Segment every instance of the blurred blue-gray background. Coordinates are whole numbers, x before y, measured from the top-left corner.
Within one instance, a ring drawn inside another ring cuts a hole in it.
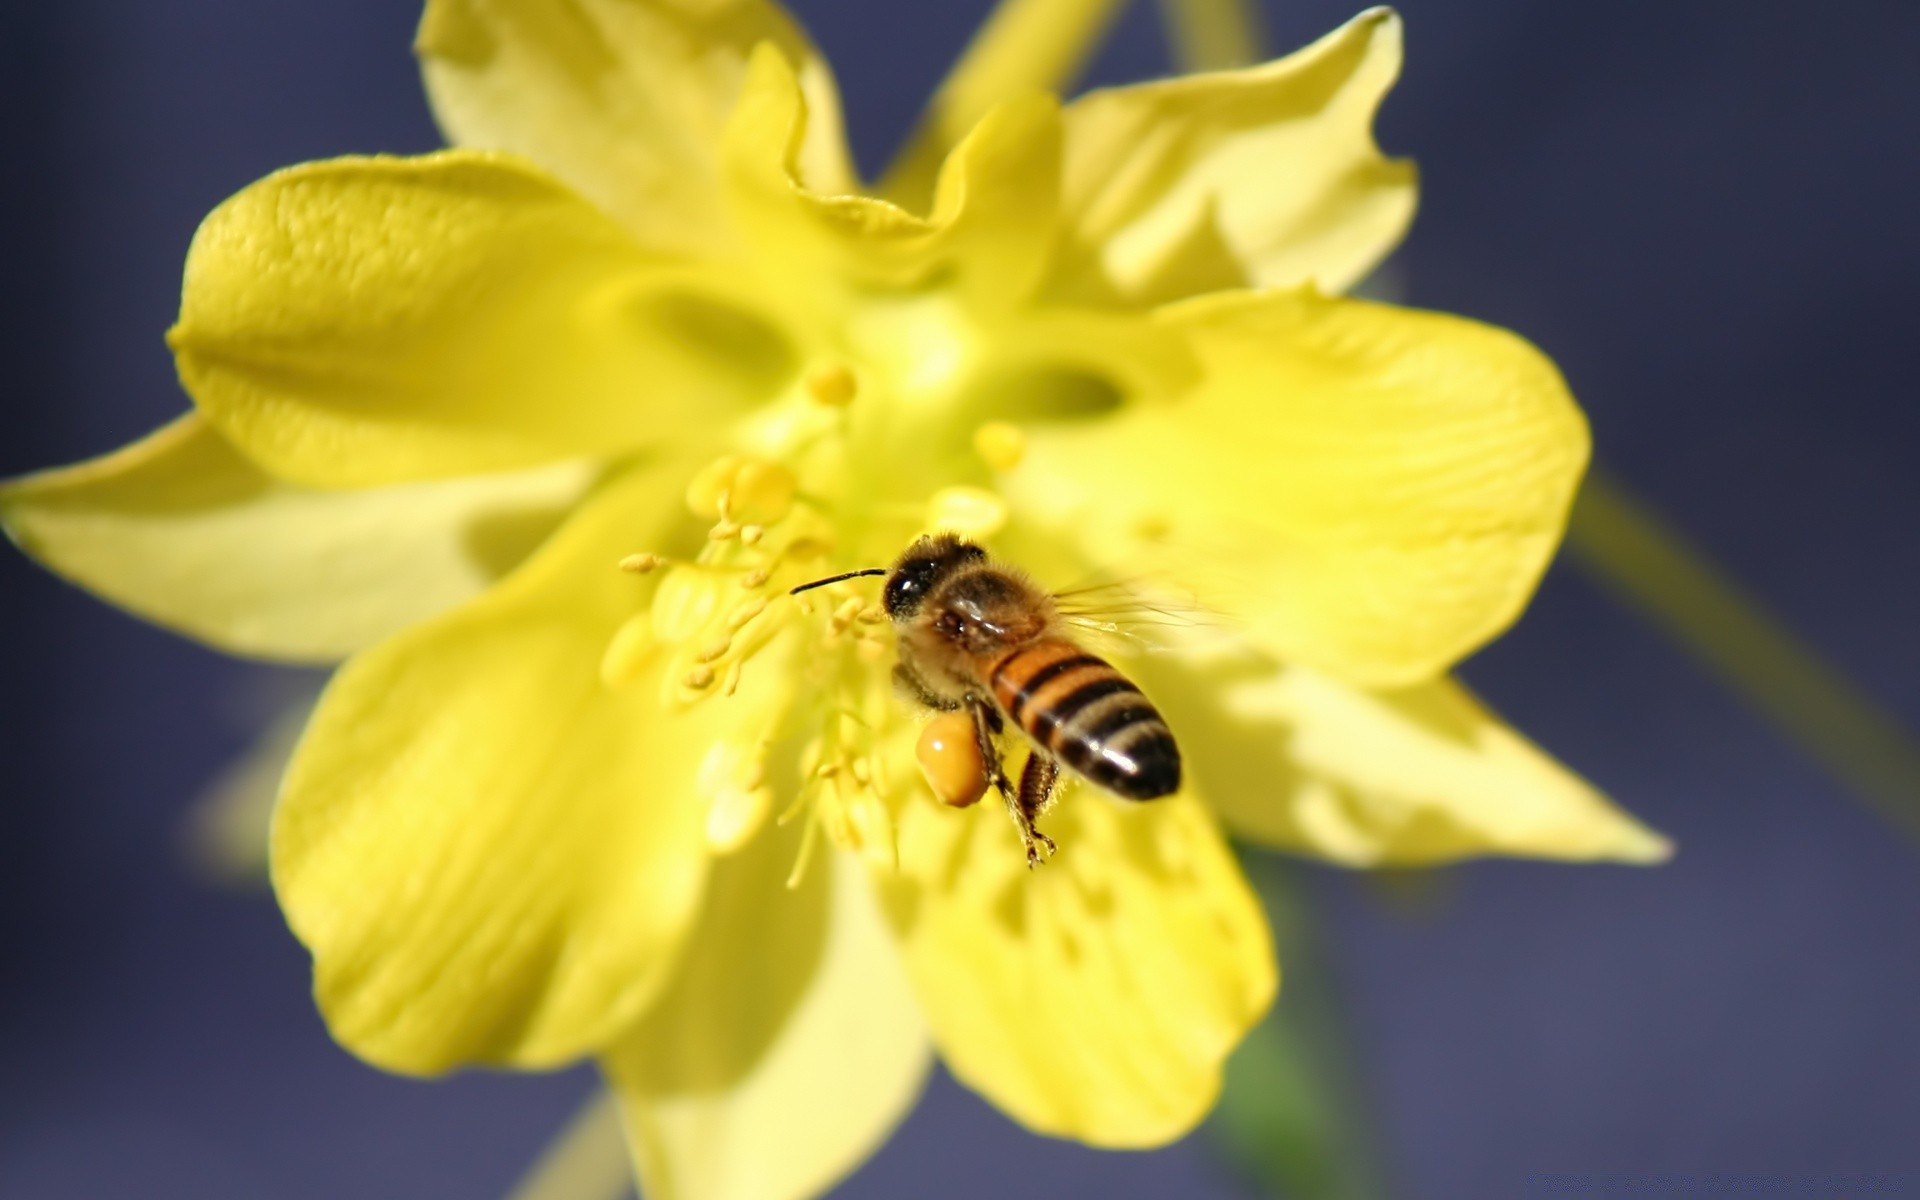
[[[1914,288],[1920,277],[1920,5],[1407,0],[1408,68],[1379,125],[1383,145],[1422,164],[1422,209],[1400,260],[1412,301],[1516,327],[1556,356],[1592,416],[1602,458],[1909,728],[1920,728],[1920,418]],[[1450,872],[1409,905],[1362,879],[1317,867],[1304,871],[1393,1192],[1433,1200],[1522,1194],[1532,1172],[1873,1173],[1920,1181],[1920,845],[1903,840],[1648,626],[1561,565],[1520,627],[1464,670],[1493,705],[1682,846],[1677,861],[1657,871],[1490,862]],[[502,1194],[587,1091],[589,1078],[472,1076],[436,1085],[384,1077],[331,1045],[308,1000],[306,962],[264,893],[213,886],[184,865],[179,836],[189,804],[249,741],[270,688],[260,673],[125,618],[0,549],[0,1195],[10,1200],[480,1198]],[[345,152],[421,152],[437,144],[407,48],[417,9],[405,0],[12,0],[0,14],[0,247],[0,476],[97,454],[162,423],[185,407],[163,344],[191,231],[217,201],[275,167]],[[944,1078],[893,1142],[841,1191],[845,1197],[1250,1197],[1203,1138],[1148,1155],[1101,1154],[1028,1136]],[[877,166],[988,5],[818,0],[796,6],[837,65],[860,158]],[[1151,4],[1124,19],[1094,77],[1119,82],[1167,69]],[[1353,14],[1330,0],[1284,0],[1266,8],[1275,47],[1303,44]]]

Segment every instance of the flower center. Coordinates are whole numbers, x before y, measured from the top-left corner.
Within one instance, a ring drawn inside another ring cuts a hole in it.
[[[902,401],[913,403],[930,400],[953,391],[969,368],[980,360],[979,334],[953,297],[937,291],[918,295],[870,301],[858,307],[847,323],[846,337],[853,353],[892,383]]]
[[[605,650],[601,671],[608,686],[629,687],[651,680],[669,711],[735,701],[749,672],[772,671],[781,699],[764,718],[755,706],[704,758],[696,785],[708,802],[707,841],[720,854],[743,845],[769,819],[807,822],[794,880],[805,870],[821,833],[889,869],[897,863],[895,805],[924,798],[910,763],[916,719],[893,695],[894,634],[870,578],[846,580],[793,596],[791,588],[852,567],[883,567],[919,533],[945,529],[978,539],[1004,526],[1008,509],[996,491],[969,482],[933,488],[943,448],[925,446],[895,389],[941,388],[959,368],[942,354],[966,355],[960,331],[935,303],[893,305],[865,329],[882,346],[888,329],[918,344],[900,363],[826,361],[805,372],[788,396],[759,413],[739,434],[740,451],[717,458],[694,475],[684,497],[689,511],[710,525],[699,553],[689,560],[637,552],[621,562],[622,569],[658,577],[648,605],[621,625]],[[997,423],[980,427],[958,452],[982,481],[1018,462],[1025,443],[1016,428]],[[791,803],[776,815],[770,778],[797,777]]]

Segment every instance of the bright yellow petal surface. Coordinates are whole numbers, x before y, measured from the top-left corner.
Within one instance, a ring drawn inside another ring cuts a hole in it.
[[[1225,1057],[1270,1004],[1277,982],[1273,945],[1260,909],[1201,802],[1187,795],[1131,806],[1079,785],[1039,823],[1061,846],[1054,859],[1031,871],[1001,805],[991,800],[956,813],[916,794],[900,807],[900,876],[881,880],[910,974],[944,1060],[961,1080],[1033,1130],[1105,1146],[1140,1147],[1166,1143],[1190,1129],[1212,1106]]]
[[[596,495],[524,566],[483,597],[353,658],[329,686],[289,770],[273,830],[272,866],[276,891],[293,930],[316,956],[316,995],[334,1035],[363,1057],[389,1069],[428,1073],[471,1062],[548,1067],[597,1048],[636,1018],[664,983],[698,907],[706,871],[706,804],[698,785],[703,759],[721,737],[764,738],[776,722],[788,686],[777,669],[749,672],[736,696],[671,715],[661,708],[658,681],[608,690],[598,676],[605,648],[623,619],[640,608],[651,584],[613,566],[639,540],[663,545],[685,476],[676,470],[634,472]]]
[[[1109,419],[1033,429],[1028,456],[1008,482],[1020,514],[1052,527],[1096,566],[1179,585],[1241,628],[1266,653],[1376,686],[1428,679],[1505,627],[1520,611],[1557,543],[1589,447],[1585,423],[1554,366],[1528,343],[1504,331],[1450,316],[1289,291],[1212,297],[1161,310],[1162,319],[1188,333],[1204,378],[1181,398],[1135,404]]]
[[[1303,667],[1282,667],[1251,658],[1216,657],[1210,661],[1147,664],[1141,675],[1177,731],[1188,763],[1216,811],[1235,835],[1269,847],[1308,854],[1355,866],[1417,865],[1485,855],[1646,863],[1665,860],[1671,847],[1477,702],[1461,684],[1446,678],[1388,691],[1364,691]]]
[[[280,482],[243,457],[201,419],[190,414],[137,443],[96,460],[0,485],[0,522],[24,550],[60,574],[147,619],[231,652],[291,661],[333,661],[478,594],[530,551],[591,482],[591,471],[577,462],[518,472],[351,491],[323,491]]]
[[[1374,9],[1295,55],[1251,69],[1210,73],[1091,93],[1065,110],[1064,209],[1075,223],[1061,285],[1069,291],[1099,290],[1086,276],[1098,276],[1130,301],[1150,303],[1243,285],[1289,286],[1311,281],[1327,292],[1340,292],[1366,275],[1402,237],[1416,204],[1416,178],[1410,162],[1383,158],[1371,134],[1374,112],[1400,70],[1401,26],[1392,10]]]
[[[771,831],[716,867],[709,899],[679,977],[642,1022],[602,1057],[622,1105],[644,1193],[651,1200],[800,1200],[820,1194],[869,1155],[909,1110],[932,1060],[925,1028],[892,942],[858,862],[831,854],[815,860],[797,889],[785,887],[799,839]]]
[[[954,149],[942,167],[930,212],[922,216],[872,197],[830,194],[807,184],[793,155],[816,118],[788,61],[770,45],[755,54],[739,106],[726,133],[728,201],[762,271],[787,285],[824,290],[851,287],[913,288],[935,282],[956,286],[977,304],[1007,307],[1030,291],[1044,266],[1053,234],[1058,195],[1059,110],[1052,98],[1035,92],[996,106]]]
[[[728,414],[768,395],[791,375],[788,352],[776,333],[727,307],[716,281],[661,266],[608,217],[528,164],[501,155],[450,151],[415,159],[342,159],[290,168],[223,202],[204,222],[189,250],[180,321],[170,336],[183,380],[203,413],[249,456],[280,477],[321,486],[361,486],[512,468],[678,438],[709,437]]]
[[[842,131],[835,85],[827,65],[780,6],[762,0],[430,0],[416,41],[429,94],[443,130],[456,146],[514,151],[539,163],[623,223],[647,246],[672,253],[711,256],[733,241],[718,199],[720,133],[736,100],[748,57],[758,42],[770,42],[797,64],[813,115],[798,159],[810,183],[824,191],[851,191],[853,178]]]

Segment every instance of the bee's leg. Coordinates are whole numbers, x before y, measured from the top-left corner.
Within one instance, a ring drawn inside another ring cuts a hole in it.
[[[906,697],[928,708],[938,711],[954,711],[962,706],[959,702],[935,692],[907,662],[896,662],[892,672],[892,679],[897,690]]]
[[[1057,847],[1053,840],[1036,828],[1035,819],[1046,807],[1059,774],[1059,765],[1050,755],[1036,748],[1029,756],[1023,769],[1017,799],[1009,801],[1025,843],[1030,868],[1039,865],[1041,860],[1036,843],[1043,844],[1049,856],[1057,852]]]
[[[966,703],[974,721],[977,743],[989,782],[1012,802],[1016,794],[1004,770],[1004,765],[993,736],[1003,728],[1000,716],[991,704],[977,697],[969,697]]]

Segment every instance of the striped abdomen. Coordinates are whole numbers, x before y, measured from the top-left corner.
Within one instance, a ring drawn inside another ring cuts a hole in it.
[[[996,700],[1012,721],[1060,762],[1096,784],[1128,799],[1147,800],[1175,792],[1180,782],[1180,756],[1169,728],[1145,696],[1115,668],[1065,639],[1044,638],[1011,651],[992,668],[988,679]]]

